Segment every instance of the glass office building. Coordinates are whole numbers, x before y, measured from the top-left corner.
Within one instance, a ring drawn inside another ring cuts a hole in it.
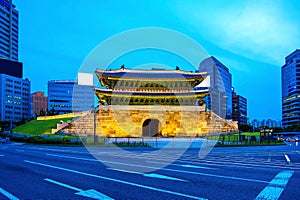
[[[0,121],[8,121],[17,122],[22,120],[26,121],[30,119],[31,115],[30,94],[30,82],[28,79],[24,79],[5,74],[0,74],[0,96],[1,94],[0,103]]]
[[[285,58],[285,63],[282,67],[282,103],[282,124],[284,128],[285,128],[295,123],[300,123],[300,50],[298,49],[292,53]]]
[[[206,101],[207,107],[210,110],[221,117],[227,119],[232,119],[232,76],[228,68],[219,61],[213,56],[206,59],[201,62],[198,71],[203,72],[207,72],[210,76],[210,86],[209,90],[211,94],[204,98],[204,101]]]
[[[0,3],[0,58],[6,59],[14,61],[18,61],[18,21],[19,15],[17,10],[16,9],[15,5],[13,5],[12,0],[1,0]]]
[[[232,120],[234,121],[238,121],[239,125],[243,124],[247,124],[248,123],[247,112],[247,99],[244,97],[235,93],[233,88],[232,97]]]
[[[95,94],[93,93],[94,88],[93,86],[79,85],[78,86],[78,82],[70,80],[53,80],[48,82],[48,111],[53,111],[54,109],[55,113],[61,114],[80,111],[87,111],[93,109],[94,102],[94,98]]]

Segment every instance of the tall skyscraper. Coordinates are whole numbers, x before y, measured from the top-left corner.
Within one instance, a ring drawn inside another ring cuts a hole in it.
[[[240,95],[237,95],[233,89],[232,96],[232,120],[234,121],[238,121],[239,125],[243,124],[247,124],[247,99]]]
[[[201,62],[198,71],[203,72],[207,72],[210,76],[210,85],[209,89],[211,94],[204,98],[206,102],[208,109],[212,111],[216,114],[223,118],[228,119],[232,119],[232,76],[227,67],[214,57],[213,56],[206,59]]]
[[[12,0],[0,0],[0,58],[6,59],[14,61],[18,61],[18,19],[19,15],[15,5],[13,5]]]
[[[300,50],[298,49],[297,49],[285,58],[285,64],[281,67],[282,75],[282,124],[284,128],[285,128],[295,123],[300,123]]]

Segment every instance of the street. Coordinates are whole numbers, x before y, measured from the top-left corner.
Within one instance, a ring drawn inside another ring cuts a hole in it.
[[[282,146],[242,147],[222,147],[214,148],[204,157],[199,157],[199,149],[189,149],[182,154],[178,149],[167,149],[161,150],[146,148],[129,148],[121,150],[117,148],[92,148],[32,145],[23,145],[16,143],[0,145],[0,199],[290,199],[300,199],[300,193],[298,189],[300,182],[300,148],[297,142]]]

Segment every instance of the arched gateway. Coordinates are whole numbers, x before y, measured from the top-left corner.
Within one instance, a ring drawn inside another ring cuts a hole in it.
[[[145,137],[151,137],[160,136],[161,134],[161,124],[159,120],[157,119],[148,119],[143,122],[142,132],[142,136]]]

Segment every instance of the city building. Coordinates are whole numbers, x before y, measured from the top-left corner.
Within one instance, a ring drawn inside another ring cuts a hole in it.
[[[8,121],[15,122],[23,120],[29,120],[31,116],[30,102],[30,80],[22,78],[22,63],[15,62],[7,60],[0,60],[0,120],[4,121]]]
[[[48,110],[50,113],[53,112],[59,114],[68,113],[73,112],[86,111],[90,110],[94,108],[94,91],[93,93],[94,88],[93,86],[83,85],[79,85],[77,81],[71,80],[53,80],[48,82]]]
[[[256,119],[254,119],[251,124],[254,128],[257,128],[261,126],[260,121]]]
[[[44,92],[38,91],[33,93],[32,92],[31,97],[32,111],[32,115],[38,116],[42,113],[40,112],[44,112],[45,115],[46,113],[48,108],[47,105],[48,101],[47,96],[44,96]]]
[[[234,121],[238,121],[239,125],[243,124],[247,124],[248,119],[247,116],[247,99],[240,95],[237,95],[234,90],[233,88],[232,90],[232,120]]]
[[[207,72],[210,76],[210,85],[209,89],[210,93],[204,100],[207,104],[207,108],[212,111],[216,114],[223,118],[228,119],[232,119],[232,76],[228,68],[219,61],[213,56],[206,59],[201,62],[198,71],[201,72]]]
[[[0,74],[4,74],[12,76],[19,78],[23,78],[23,63],[19,62],[11,61],[4,59],[0,59]]]
[[[282,83],[282,122],[283,128],[285,128],[295,123],[300,123],[300,50],[298,49],[297,49],[285,58],[285,63],[282,67],[281,69]]]
[[[271,128],[279,127],[282,127],[282,124],[280,120],[274,120],[270,119],[264,120],[266,119],[259,121],[261,120],[254,119],[251,124],[254,128],[265,127],[263,126]]]
[[[69,133],[81,135],[94,133],[95,135],[113,137],[142,137],[165,136],[173,137],[176,136],[189,136],[193,137],[203,135],[215,133],[236,131],[237,124],[222,118],[210,111],[206,111],[205,106],[201,99],[210,93],[207,88],[202,90],[194,90],[194,87],[200,84],[209,75],[205,72],[188,72],[177,69],[173,70],[154,69],[150,70],[134,70],[121,68],[120,70],[103,70],[97,69],[96,74],[102,87],[94,89],[98,99],[98,110],[93,115],[89,114],[74,122],[62,131]]]
[[[1,0],[0,3],[0,58],[14,61],[18,61],[18,21],[19,15],[15,5],[12,2],[12,0]]]

